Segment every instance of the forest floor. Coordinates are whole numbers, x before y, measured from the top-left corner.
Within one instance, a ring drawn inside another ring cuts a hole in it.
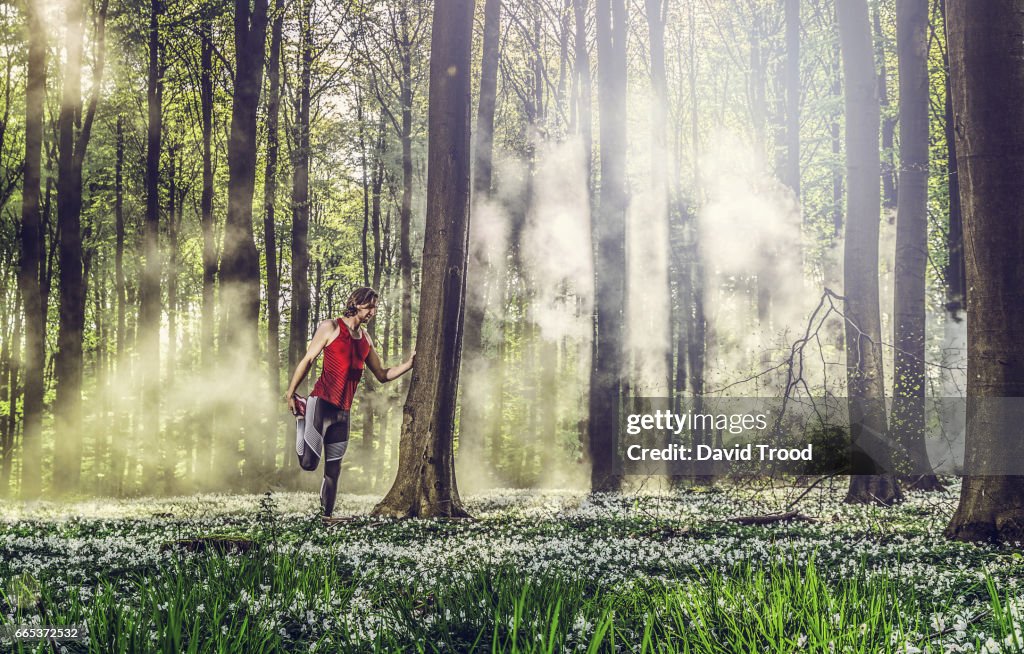
[[[783,513],[804,489],[738,488],[596,496],[564,491],[497,491],[466,498],[473,521],[394,521],[367,517],[376,496],[340,496],[336,513],[354,517],[327,527],[317,519],[315,494],[211,495],[161,499],[101,500],[74,503],[0,504],[0,621],[5,624],[87,625],[88,639],[62,643],[65,651],[116,652],[410,651],[629,652],[1012,652],[1024,650],[1024,560],[1017,547],[975,546],[949,542],[940,535],[958,497],[958,483],[944,493],[914,494],[894,509],[844,505],[842,483],[813,488],[796,504],[802,519],[743,525],[734,518]],[[0,651],[52,651],[50,644],[5,639]]]

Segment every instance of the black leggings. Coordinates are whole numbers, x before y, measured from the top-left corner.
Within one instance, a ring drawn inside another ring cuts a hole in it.
[[[338,483],[340,475],[342,460],[341,458],[324,462],[324,478],[321,489],[320,498],[323,515],[328,517],[332,515],[336,500]],[[343,417],[340,421],[330,425],[324,435],[325,448],[330,444],[348,441],[349,433],[349,425],[348,412],[345,412]]]

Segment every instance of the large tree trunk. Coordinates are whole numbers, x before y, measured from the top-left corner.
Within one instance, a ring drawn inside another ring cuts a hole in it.
[[[417,345],[417,363],[404,411],[398,474],[390,492],[374,509],[374,514],[407,517],[467,517],[460,503],[454,472],[453,437],[463,323],[469,225],[470,165],[471,56],[473,0],[449,0],[435,5],[430,64],[429,125],[427,208]]]
[[[601,170],[599,206],[593,225],[596,256],[595,265],[595,289],[594,358],[591,372],[588,429],[591,464],[591,490],[597,492],[618,490],[621,481],[613,469],[620,404],[626,265],[625,258],[625,220],[628,201],[626,186],[626,10],[624,0],[599,0],[597,7],[597,30],[599,87]]]
[[[309,121],[310,117],[312,48],[311,37],[311,16],[312,0],[303,0],[302,8],[301,41],[299,57],[299,84],[294,110],[295,117],[292,159],[292,229],[291,233],[292,287],[292,305],[290,330],[289,369],[294,369],[304,353],[310,333],[309,247],[308,240],[310,213],[309,186]]]
[[[44,240],[40,211],[44,103],[46,88],[47,33],[42,21],[42,0],[29,0],[26,4],[29,43],[27,69],[25,151],[22,203],[21,245],[18,280],[25,312],[25,341],[23,419],[21,456],[22,462],[21,494],[24,499],[38,498],[41,491],[41,444],[44,383],[46,326],[41,289],[41,274]]]
[[[880,473],[852,475],[847,501],[889,504],[902,499],[891,469],[891,457],[889,452],[882,361],[878,274],[878,249],[880,209],[880,192],[877,174],[880,156],[878,140],[880,111],[872,52],[871,31],[866,0],[850,0],[836,5],[846,87],[845,101],[848,203],[844,257],[844,271],[848,400],[851,437],[860,454],[858,472]]]
[[[162,0],[151,0],[150,7],[148,51],[148,121],[145,175],[146,197],[146,210],[143,228],[143,265],[139,288],[140,303],[138,328],[139,347],[142,365],[141,380],[142,403],[141,428],[147,438],[155,440],[159,447],[145,450],[159,452],[160,461],[148,460],[145,465],[149,475],[153,475],[152,467],[164,467],[165,440],[160,437],[160,418],[159,414],[160,384],[161,270],[161,255],[159,247],[160,189],[160,166],[162,123],[162,107],[161,50],[159,34],[159,19],[164,10]]]
[[[276,0],[271,31],[270,51],[267,66],[267,74],[269,82],[266,125],[267,135],[263,204],[264,214],[264,240],[267,304],[267,354],[270,404],[269,415],[272,425],[278,426],[280,373],[280,279],[278,271],[275,208],[276,198],[279,144],[278,132],[281,92],[280,81],[280,65],[284,16],[284,0]],[[261,448],[260,469],[270,471],[274,466],[274,445],[277,441],[277,429],[270,429]]]
[[[81,224],[82,192],[82,167],[98,102],[102,79],[106,6],[105,0],[98,9],[95,49],[96,57],[93,68],[93,86],[87,110],[82,112],[81,76],[84,34],[83,2],[72,0],[67,9],[66,55],[60,112],[58,120],[59,141],[58,168],[58,199],[59,266],[61,295],[58,346],[55,362],[56,389],[55,430],[66,437],[55,451],[54,489],[59,493],[75,489],[80,479],[82,452],[82,403],[83,349],[85,310],[85,281],[83,263],[83,240]],[[77,119],[81,119],[81,127],[76,137]]]
[[[899,61],[900,159],[895,264],[894,323],[895,337],[893,404],[890,424],[896,441],[901,444],[911,470],[906,480],[915,488],[923,490],[942,489],[936,475],[924,472],[930,470],[925,443],[925,278],[927,262],[927,200],[929,109],[927,49],[928,0],[901,0],[897,6],[897,46]]]
[[[1024,395],[1024,292],[1020,283],[1024,276],[1024,225],[1019,208],[1024,204],[1024,126],[1019,119],[1019,107],[1024,105],[1024,69],[1019,65],[1024,55],[1024,17],[1019,0],[993,0],[984,3],[948,0],[948,36],[957,152],[964,214],[968,314],[972,321],[968,336],[968,426],[964,478],[959,505],[945,532],[948,537],[965,541],[985,540],[1024,541],[1024,477],[1021,473],[1024,445],[1020,435],[1021,399]]]

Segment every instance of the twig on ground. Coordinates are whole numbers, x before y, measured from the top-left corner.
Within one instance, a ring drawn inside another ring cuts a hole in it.
[[[818,519],[804,515],[795,511],[790,511],[785,513],[755,516],[743,516],[730,518],[726,521],[744,525],[763,525],[789,521],[799,521],[815,523],[820,521]]]

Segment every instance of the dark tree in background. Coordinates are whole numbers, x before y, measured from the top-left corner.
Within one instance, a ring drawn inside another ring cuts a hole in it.
[[[945,269],[947,300],[946,310],[948,318],[959,323],[963,318],[962,313],[966,307],[966,274],[964,260],[964,234],[957,157],[954,118],[950,74],[949,51],[948,45],[943,51],[943,66],[945,93],[944,118],[944,133],[946,146],[947,182],[949,206],[949,225],[946,242],[947,250],[947,265]],[[942,30],[946,29],[946,0],[939,0],[939,8],[942,21]]]
[[[595,317],[588,420],[588,448],[592,467],[590,488],[594,491],[611,491],[619,489],[619,481],[612,468],[620,405],[622,364],[623,314],[626,298],[625,224],[628,201],[626,185],[626,9],[624,0],[597,0],[598,89],[600,122],[600,185],[598,209],[593,221],[593,234],[595,254]]]
[[[436,4],[431,42],[428,129],[429,138],[426,223],[424,240],[420,310],[417,335],[417,360],[404,409],[397,477],[390,491],[374,509],[374,514],[401,517],[464,517],[454,474],[454,420],[460,366],[469,232],[470,166],[471,57],[474,0],[448,0]]]
[[[899,61],[899,109],[900,153],[899,157],[894,295],[894,379],[892,413],[890,424],[894,438],[901,444],[913,473],[907,480],[915,489],[937,490],[942,487],[935,474],[921,474],[929,467],[925,441],[925,349],[927,238],[927,198],[929,134],[928,53],[927,33],[929,8],[927,0],[898,0],[897,5],[897,46]]]
[[[844,258],[844,311],[846,322],[847,389],[851,437],[863,456],[860,467],[885,474],[861,474],[852,476],[847,501],[890,504],[902,498],[893,474],[883,471],[891,469],[885,401],[878,280],[880,200],[878,177],[880,111],[872,52],[871,29],[866,0],[849,0],[836,3],[845,86],[846,143],[848,196]]]
[[[57,204],[59,242],[60,316],[58,346],[55,356],[55,374],[57,385],[55,414],[57,432],[72,435],[55,450],[54,489],[60,493],[75,488],[80,478],[82,453],[82,395],[86,281],[83,268],[83,239],[81,219],[82,201],[82,168],[99,100],[102,81],[106,11],[106,0],[98,6],[94,39],[92,88],[87,106],[83,112],[81,81],[85,34],[84,1],[72,0],[68,4],[66,50],[59,118]]]
[[[269,385],[272,402],[276,402],[280,383],[280,279],[278,271],[275,206],[276,201],[279,145],[279,124],[281,93],[280,74],[284,16],[285,9],[283,0],[275,0],[267,66],[268,87],[266,129],[266,145],[263,206],[264,218],[264,242],[266,281],[267,353]],[[272,452],[269,448],[264,453],[264,457],[270,457]],[[270,467],[270,460],[265,460],[262,467]]]
[[[44,104],[46,90],[47,34],[42,22],[42,0],[29,0],[26,4],[29,43],[27,68],[25,157],[22,202],[21,252],[19,266],[19,288],[22,295],[25,314],[25,361],[22,466],[22,498],[37,498],[41,492],[42,420],[44,384],[46,323],[41,292],[41,279],[44,250],[44,239],[40,213]],[[8,452],[4,451],[4,461],[8,461]]]
[[[164,11],[163,0],[151,0],[149,18],[147,91],[148,118],[145,175],[146,210],[143,228],[143,266],[139,291],[140,307],[139,312],[138,339],[143,362],[142,377],[143,432],[157,434],[160,427],[160,347],[162,257],[159,245],[160,215],[160,169],[162,126],[162,103],[163,89],[160,34],[160,18]]]
[[[228,203],[220,277],[224,317],[223,329],[227,344],[251,353],[258,351],[257,324],[259,313],[259,258],[254,239],[252,214],[257,152],[257,116],[263,76],[268,6],[267,0],[246,0],[236,0],[234,20],[235,59],[234,64],[234,92],[228,149]]]
[[[1020,107],[1024,105],[1024,13],[1019,0],[949,0],[947,27],[958,164],[964,220],[968,311],[972,322],[968,335],[968,425],[964,477],[959,506],[945,532],[951,538],[967,541],[983,540],[1024,541],[1024,475],[1020,475],[1024,453],[1024,441],[1021,437],[1021,403],[1024,396],[1024,276],[1024,216],[1021,212],[1024,200],[1024,123],[1020,119]]]
[[[487,288],[496,284],[488,258],[479,211],[490,197],[492,180],[493,136],[500,49],[501,0],[485,0],[479,99],[473,146],[472,215],[467,276],[464,351],[464,365],[475,368],[462,379],[473,379],[473,373],[486,373],[489,367],[483,353],[483,326],[487,301]],[[460,427],[460,460],[464,455],[476,460],[477,453],[482,453],[485,427],[484,401],[480,393],[467,393],[462,396]],[[482,378],[473,383],[483,383]]]
[[[298,82],[294,100],[293,115],[292,187],[291,198],[292,219],[291,240],[291,278],[292,300],[290,323],[289,369],[293,369],[304,353],[310,330],[309,246],[308,242],[310,213],[309,182],[310,150],[310,125],[312,62],[312,0],[301,0],[298,4],[300,21],[298,75]]]

